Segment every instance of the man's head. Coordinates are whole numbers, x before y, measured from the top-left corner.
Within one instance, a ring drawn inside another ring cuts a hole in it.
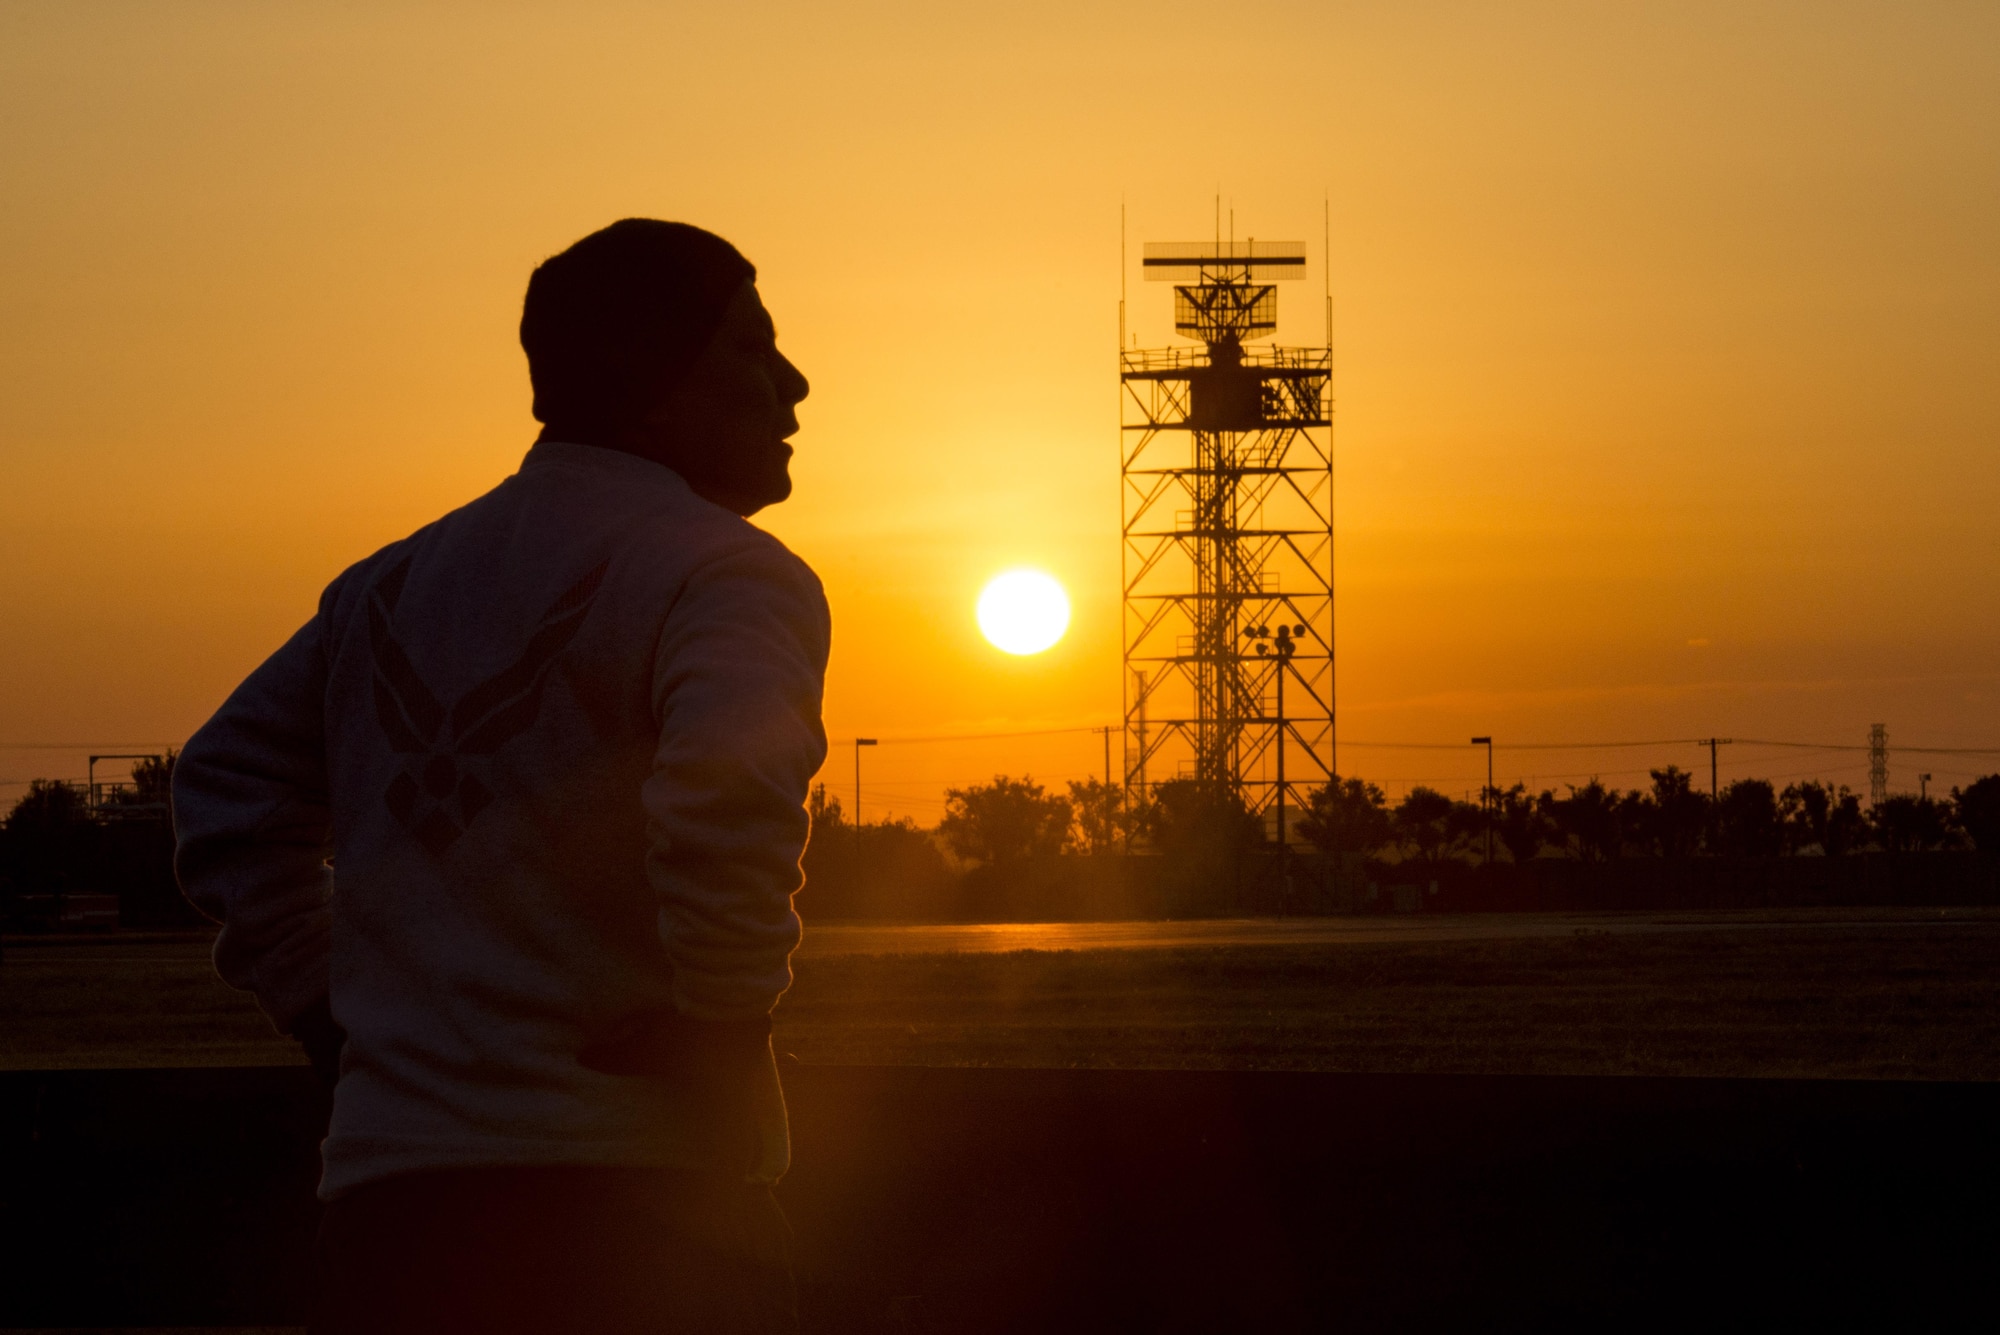
[[[788,437],[799,429],[794,407],[809,392],[806,380],[776,348],[774,329],[754,286],[755,268],[722,238],[689,225],[628,218],[593,234],[541,264],[530,280],[520,330],[535,393],[534,415],[546,425],[542,437],[616,448],[660,462],[680,473],[698,494],[739,514],[748,515],[790,495]]]

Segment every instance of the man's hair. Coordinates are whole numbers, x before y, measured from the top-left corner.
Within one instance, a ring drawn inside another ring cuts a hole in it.
[[[533,416],[557,430],[584,434],[618,429],[641,418],[684,373],[711,340],[727,306],[743,282],[755,280],[755,268],[727,240],[689,224],[630,217],[597,231],[539,265],[528,284],[520,330],[534,392]]]

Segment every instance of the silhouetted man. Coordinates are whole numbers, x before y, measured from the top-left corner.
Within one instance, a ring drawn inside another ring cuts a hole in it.
[[[806,565],[744,518],[789,496],[788,458],[807,382],[779,351],[749,263],[722,238],[681,224],[629,218],[588,237],[536,269],[520,324],[543,431],[518,472],[482,497],[346,570],[326,591],[312,620],[244,682],[186,747],[173,780],[179,876],[190,899],[222,922],[215,965],[337,1080],[324,1158],[316,1331],[764,1331],[793,1327],[787,1233],[769,1191],[790,1158],[768,1015],[790,980],[808,782],[826,754],[820,710],[830,622],[820,585]]]

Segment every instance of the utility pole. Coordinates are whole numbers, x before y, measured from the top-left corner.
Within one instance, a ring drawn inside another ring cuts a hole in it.
[[[1107,820],[1115,822],[1114,809],[1109,806],[1113,802],[1112,793],[1111,739],[1114,729],[1114,725],[1105,725],[1097,729],[1103,736],[1104,783],[1105,787],[1104,800],[1107,805]],[[1108,843],[1116,828],[1114,823],[1104,831]],[[1122,799],[1119,803],[1119,809],[1122,809]]]
[[[1493,738],[1489,735],[1470,738],[1471,745],[1485,745],[1487,756],[1487,782],[1483,795],[1482,806],[1485,812],[1485,864],[1490,868],[1493,862],[1493,817],[1492,802],[1494,787]]]
[[[1139,799],[1143,802],[1146,795],[1146,764],[1148,740],[1148,726],[1147,709],[1149,689],[1148,672],[1144,669],[1133,669],[1134,705],[1132,711],[1134,734],[1132,763],[1128,765],[1128,787],[1135,773]]]
[[[1920,773],[1919,777],[1920,781],[1920,801],[1927,801],[1927,786],[1932,777],[1932,773]]]
[[[857,737],[854,742],[854,810],[853,815],[857,856],[859,856],[861,849],[861,748],[878,746],[878,739]]]
[[[1713,736],[1697,744],[1707,746],[1711,753],[1711,802],[1709,810],[1709,841],[1711,854],[1715,851],[1716,837],[1719,826],[1717,809],[1719,792],[1718,771],[1718,749],[1720,745],[1730,744],[1733,740]]]
[[[1719,791],[1718,776],[1719,769],[1718,758],[1718,749],[1720,745],[1732,744],[1734,739],[1712,737],[1698,743],[1711,750],[1711,800],[1712,804],[1717,800]]]

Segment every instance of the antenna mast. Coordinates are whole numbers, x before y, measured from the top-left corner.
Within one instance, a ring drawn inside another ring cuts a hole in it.
[[[1339,772],[1337,745],[1337,550],[1332,536],[1337,489],[1332,421],[1333,407],[1333,302],[1331,294],[1330,192],[1323,199],[1323,298],[1328,377],[1327,408],[1328,516],[1327,574],[1328,622],[1328,739],[1327,762],[1330,773],[1337,776]]]

